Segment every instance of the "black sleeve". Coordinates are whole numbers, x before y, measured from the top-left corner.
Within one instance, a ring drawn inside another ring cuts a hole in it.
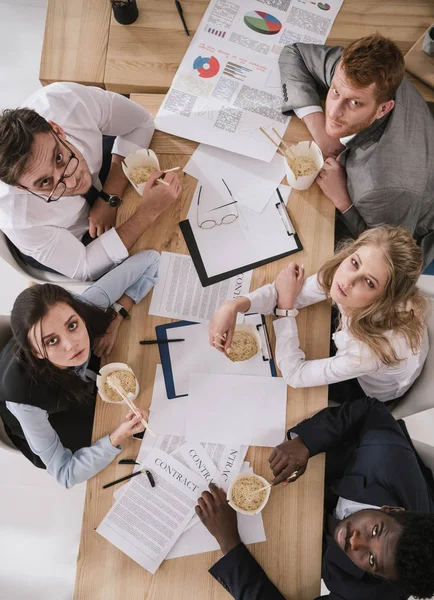
[[[340,407],[332,407],[324,409],[309,419],[302,422],[295,427],[288,431],[288,438],[292,431],[299,436],[308,449],[311,457],[326,451],[344,442],[360,439],[367,430],[377,430],[390,431],[402,438],[403,434],[398,424],[385,405],[374,398],[363,397],[357,400],[345,402]]]
[[[218,582],[237,600],[285,600],[285,598],[269,579],[259,564],[246,548],[244,544],[240,544],[233,549],[221,558],[217,563],[213,565],[209,571]]]

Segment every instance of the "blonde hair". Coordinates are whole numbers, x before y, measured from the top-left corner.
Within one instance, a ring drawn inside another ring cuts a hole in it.
[[[397,365],[401,361],[386,334],[391,331],[403,335],[414,354],[419,351],[425,334],[425,324],[428,311],[428,301],[424,294],[417,288],[417,282],[423,267],[423,252],[406,229],[402,227],[382,226],[363,232],[356,241],[348,240],[340,247],[333,257],[326,261],[319,270],[318,279],[328,298],[335,273],[342,262],[363,246],[372,246],[382,249],[388,272],[388,279],[383,293],[371,304],[365,307],[352,309],[348,319],[348,328],[352,336],[367,345],[386,366]],[[340,320],[339,328],[343,325]]]

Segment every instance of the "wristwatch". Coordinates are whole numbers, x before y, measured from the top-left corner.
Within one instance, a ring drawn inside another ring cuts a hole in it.
[[[121,315],[124,319],[128,319],[129,318],[129,314],[127,310],[119,303],[118,302],[114,302],[112,305],[112,307],[118,315]]]
[[[299,311],[296,309],[290,309],[288,310],[284,309],[280,309],[276,306],[274,310],[274,315],[278,317],[289,317],[287,316],[295,317],[297,316]]]
[[[122,200],[118,195],[114,195],[108,194],[102,190],[99,193],[99,197],[100,197],[110,206],[114,208],[115,208],[119,207],[122,202]]]

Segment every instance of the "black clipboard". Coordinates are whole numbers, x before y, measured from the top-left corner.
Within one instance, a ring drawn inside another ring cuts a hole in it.
[[[208,276],[189,220],[188,219],[179,223],[180,228],[192,259],[202,286],[206,287],[242,273],[246,272],[258,267],[262,266],[303,250],[303,247],[297,233],[293,233],[287,230],[287,234],[295,241],[297,247],[281,254],[267,258],[257,262],[241,266],[233,270],[221,273],[210,277]],[[291,222],[281,195],[279,189],[276,190],[280,202],[276,203],[276,210],[280,211],[283,223],[286,217],[289,223]]]

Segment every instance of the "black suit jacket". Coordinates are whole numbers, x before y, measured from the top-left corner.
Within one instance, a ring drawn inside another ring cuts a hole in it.
[[[309,450],[311,457],[326,450],[328,464],[331,456],[346,457],[344,465],[335,464],[329,465],[333,474],[332,489],[338,496],[365,504],[401,506],[408,510],[424,512],[434,512],[434,499],[411,443],[385,405],[371,398],[363,398],[358,400],[345,403],[339,407],[325,409],[291,430],[298,434]],[[326,534],[323,547],[322,576],[330,592],[329,600],[404,600],[409,596],[388,582],[377,579],[358,568],[338,546],[330,535]],[[210,573],[238,600],[280,600],[285,599],[242,543],[228,553],[210,569]]]

